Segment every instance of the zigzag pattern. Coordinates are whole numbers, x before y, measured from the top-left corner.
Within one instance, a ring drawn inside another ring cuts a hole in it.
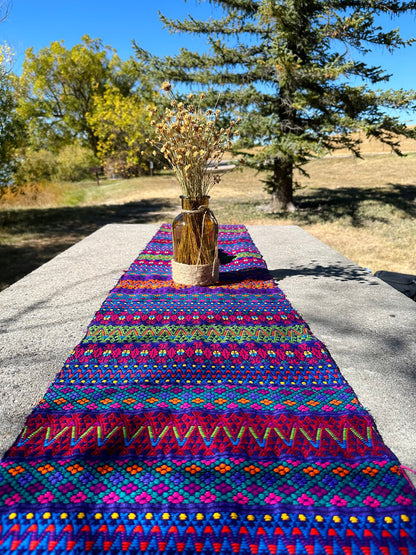
[[[215,325],[211,326],[205,325],[188,327],[184,326],[121,326],[93,326],[89,327],[88,333],[83,342],[100,343],[106,342],[117,343],[124,342],[155,341],[182,342],[203,341],[223,343],[233,342],[244,343],[251,341],[258,343],[273,342],[279,342],[300,343],[314,339],[307,327],[303,325],[295,326],[276,326],[265,328],[258,326],[248,326],[242,329],[240,327]]]
[[[8,453],[8,458],[23,458],[28,455],[36,457],[47,451],[49,456],[56,458],[86,453],[92,456],[100,456],[116,451],[120,457],[129,454],[156,456],[161,453],[164,457],[174,456],[199,455],[203,457],[218,454],[237,454],[257,460],[265,457],[300,456],[306,458],[310,456],[325,458],[327,452],[331,453],[331,457],[342,455],[346,459],[358,459],[365,456],[382,457],[388,452],[371,423],[370,419],[364,415],[354,415],[347,418],[328,419],[325,426],[319,419],[310,417],[299,418],[295,415],[284,415],[260,418],[256,415],[216,415],[196,411],[186,416],[157,412],[140,415],[101,415],[96,419],[88,414],[64,414],[58,418],[36,413],[28,421],[21,434]]]
[[[416,555],[416,495],[395,458],[382,441],[370,416],[358,401],[326,349],[272,281],[261,256],[243,226],[222,226],[219,236],[220,245],[231,261],[221,268],[221,283],[208,288],[176,286],[171,280],[169,261],[172,251],[170,226],[164,225],[120,279],[92,321],[83,340],[76,347],[0,464],[0,553],[19,555],[145,554],[186,555],[202,554],[347,555]]]

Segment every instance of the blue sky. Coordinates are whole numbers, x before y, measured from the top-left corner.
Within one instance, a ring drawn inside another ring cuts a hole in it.
[[[101,38],[103,42],[115,48],[122,59],[126,59],[133,54],[131,43],[135,39],[144,48],[159,56],[176,53],[181,46],[199,50],[204,50],[204,40],[180,34],[171,35],[162,25],[158,17],[159,10],[166,16],[181,19],[189,13],[198,18],[205,19],[216,14],[215,8],[207,2],[200,3],[196,0],[122,0],[106,0],[11,0],[11,9],[7,20],[0,24],[0,42],[6,42],[13,47],[16,54],[15,72],[19,72],[26,48],[33,46],[36,51],[53,41],[63,39],[67,48],[79,43],[82,36],[86,34],[93,38]],[[393,76],[386,88],[416,89],[416,44],[391,55],[381,48],[375,50],[368,58],[370,62],[383,67]],[[408,15],[392,21],[388,18],[381,20],[387,28],[399,27],[405,39],[416,35],[416,15]],[[403,116],[406,121],[414,120],[409,116]]]

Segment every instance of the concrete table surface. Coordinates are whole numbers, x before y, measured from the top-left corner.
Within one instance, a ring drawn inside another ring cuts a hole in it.
[[[387,446],[396,454],[402,465],[416,469],[416,303],[395,290],[297,226],[246,226],[265,260],[274,278],[293,305],[303,316],[315,335],[325,343],[343,374],[373,418]],[[83,338],[89,323],[120,276],[145,246],[160,226],[155,224],[109,224],[62,253],[27,276],[0,293],[0,455],[10,446],[22,428],[26,417],[40,400],[71,351]],[[414,483],[416,475],[408,474]]]

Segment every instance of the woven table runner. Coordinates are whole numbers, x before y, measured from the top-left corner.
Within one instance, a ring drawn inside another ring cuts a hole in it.
[[[170,263],[172,250],[170,226],[164,224],[116,285],[94,317],[83,340],[71,354],[0,464],[1,517],[0,553],[37,554],[173,554],[380,555],[411,555],[416,553],[416,494],[393,454],[382,441],[368,412],[362,407],[327,350],[273,282],[263,260],[244,226],[220,226],[219,246],[226,259],[221,268],[219,285],[207,288],[176,286],[171,279]]]

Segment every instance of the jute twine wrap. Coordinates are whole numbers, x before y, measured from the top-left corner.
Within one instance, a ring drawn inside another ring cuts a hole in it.
[[[219,278],[219,261],[217,257],[212,264],[202,265],[191,265],[179,263],[173,260],[172,261],[172,278],[175,283],[185,285],[209,286],[217,282]]]

